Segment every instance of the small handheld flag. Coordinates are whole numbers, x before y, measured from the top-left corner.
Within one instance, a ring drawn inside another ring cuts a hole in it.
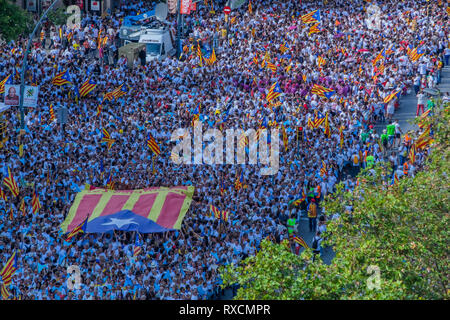
[[[69,73],[68,70],[66,70],[58,74],[53,78],[52,83],[53,84],[59,86],[61,86],[66,84],[70,84],[71,82],[72,81]]]
[[[17,258],[16,253],[15,251],[7,261],[3,268],[0,272],[0,276],[2,277],[3,284],[6,286],[10,285],[12,280],[12,276],[13,276],[17,269]]]
[[[302,237],[296,236],[294,236],[293,239],[294,242],[302,246],[306,249],[310,248],[308,246]]]
[[[108,150],[110,150],[110,149],[115,142],[115,139],[112,139],[110,135],[104,127],[102,130],[102,132],[103,136],[101,142],[106,142],[108,147]]]
[[[93,79],[92,81],[90,77],[89,79],[84,82],[80,88],[79,93],[81,98],[82,97],[83,97],[90,93],[97,85],[97,84]]]
[[[139,240],[139,235],[140,234],[136,233],[135,245],[134,246],[133,253],[133,257],[134,257],[138,256],[141,252],[142,250]]]
[[[153,152],[157,157],[161,152],[159,147],[156,141],[153,136],[152,136],[150,132],[148,134],[147,145]]]
[[[56,119],[55,116],[54,109],[52,103],[49,108],[50,118],[50,122],[56,121],[54,120]]]
[[[80,233],[85,233],[86,231],[87,224],[88,220],[88,217],[86,217],[86,218],[81,224],[76,227],[70,232],[67,235],[66,241],[68,242],[76,235]]]
[[[14,196],[17,197],[19,193],[19,188],[15,179],[9,167],[4,167],[3,176],[3,182],[9,189]]]
[[[36,190],[34,190],[32,198],[32,206],[33,214],[35,214],[41,209],[41,205],[40,203],[38,194],[37,194]]]

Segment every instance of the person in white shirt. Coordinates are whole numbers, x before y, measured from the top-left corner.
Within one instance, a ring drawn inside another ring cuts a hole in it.
[[[420,83],[421,78],[420,75],[416,75],[416,78],[415,76],[413,83],[416,96],[417,95],[420,89],[420,85],[421,81]]]
[[[448,47],[444,49],[444,53],[445,65],[449,66],[447,65],[449,65],[450,53],[450,47]]]
[[[417,95],[418,100],[417,105],[416,116],[419,116],[419,110],[422,110],[422,114],[424,111],[424,106],[426,102],[426,97],[422,90],[421,89]]]

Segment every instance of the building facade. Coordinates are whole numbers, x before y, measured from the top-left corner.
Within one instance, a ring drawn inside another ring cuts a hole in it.
[[[113,10],[120,5],[120,0],[58,0],[60,2],[57,6],[61,6],[78,5],[83,12],[99,13],[100,14],[109,10]],[[20,7],[31,12],[41,13],[44,10],[49,7],[54,0],[10,0],[14,3]]]

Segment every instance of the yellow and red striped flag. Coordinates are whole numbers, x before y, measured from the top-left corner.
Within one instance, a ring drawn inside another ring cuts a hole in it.
[[[319,68],[323,67],[321,66],[324,65],[326,62],[326,60],[321,56],[320,55],[317,59],[317,63]]]
[[[38,194],[37,194],[36,190],[34,190],[32,198],[32,209],[34,214],[36,214],[41,208],[41,206]]]
[[[213,48],[209,61],[210,65],[214,64],[214,61],[215,63],[217,59],[216,58],[215,49]]]
[[[220,219],[221,215],[221,211],[216,207],[214,205],[210,205],[210,211],[211,215],[209,216],[213,216],[217,219]]]
[[[319,33],[320,31],[319,27],[318,29],[319,23],[315,23],[317,24],[312,25],[309,30],[308,35],[308,36],[314,33]]]
[[[114,97],[116,99],[117,99],[122,96],[129,92],[126,86],[124,88],[124,84],[121,84],[121,85],[114,89],[113,91],[105,93],[103,97],[103,101],[106,100],[112,101]]]
[[[90,79],[92,78],[88,78],[81,86],[79,91],[80,97],[83,97],[90,93],[93,89],[94,90],[97,85],[97,83],[93,80]]]
[[[98,33],[97,42],[97,48],[100,49],[102,43],[102,39],[101,34],[102,34],[102,30],[101,27]]]
[[[97,117],[101,114],[102,108],[102,104],[99,104],[97,107],[97,111],[96,115]]]
[[[12,277],[17,269],[17,258],[16,253],[15,251],[7,261],[0,273],[0,275],[2,278],[3,284],[7,286],[11,284],[12,278]]]
[[[66,70],[62,72],[57,74],[52,80],[52,84],[60,86],[67,84],[70,84],[72,80],[71,81],[71,77],[68,71],[69,70]]]
[[[54,109],[52,103],[49,108],[50,118],[50,122],[56,121],[54,120],[56,119],[55,116]]]
[[[6,76],[1,82],[0,80],[0,94],[5,93],[5,83],[7,82],[11,75]]]
[[[243,148],[245,148],[246,144],[247,146],[249,142],[249,140],[246,134],[245,133],[244,131],[240,136],[239,141],[239,145]]]
[[[199,58],[199,65],[202,66],[202,62],[203,58],[202,57],[202,53],[199,40],[196,42],[198,42],[197,49],[197,55]]]
[[[420,120],[418,124],[419,128],[421,128],[421,129],[425,126],[426,120],[426,119],[430,113],[431,112],[431,108],[426,111],[420,116]]]
[[[284,53],[288,50],[288,46],[287,48],[284,42],[283,44],[280,45],[280,48],[279,48],[282,53]]]
[[[225,220],[223,221],[228,221],[229,213],[228,211],[224,210],[222,210],[221,213],[221,219]]]
[[[266,59],[264,58],[261,63],[261,68],[264,68],[266,65]]]
[[[302,237],[296,236],[294,236],[293,239],[293,241],[304,247],[306,249],[310,248],[308,246]]]
[[[9,167],[4,167],[3,174],[3,182],[9,189],[14,196],[17,197],[19,193],[19,188],[15,179]]]
[[[275,82],[270,88],[266,98],[268,102],[269,102],[274,99],[278,97],[282,94],[282,91],[278,83],[279,82]]]
[[[236,171],[235,189],[237,191],[241,190],[243,187],[243,172],[241,172],[241,176],[239,177]]]
[[[388,95],[384,98],[384,103],[388,103],[389,102],[395,97],[400,94],[401,90],[396,90],[398,91],[395,91]]]
[[[115,142],[115,139],[112,139],[110,135],[104,127],[102,130],[103,136],[101,142],[106,142],[107,144],[108,150],[110,150],[112,146]]]
[[[76,235],[80,233],[85,233],[87,225],[88,217],[86,217],[84,221],[67,234],[67,236],[66,241],[68,242]]]
[[[22,199],[22,201],[20,205],[19,209],[22,213],[23,216],[26,216],[26,208],[24,199]]]
[[[344,137],[343,132],[344,126],[341,126],[339,130],[340,142],[340,148],[342,149],[344,141]]]
[[[6,195],[0,186],[0,199],[4,200],[6,203],[7,199]]]
[[[320,170],[320,175],[323,176],[327,175],[328,172],[327,167],[324,161],[322,159],[322,166]]]
[[[320,85],[314,84],[311,90],[311,94],[315,94],[323,98],[327,98],[330,99],[335,93],[335,91],[333,89],[324,87]]]
[[[325,123],[324,127],[325,125],[324,131],[325,135],[329,138],[331,137],[331,131],[329,125],[328,117],[328,113],[327,111],[325,119]]]
[[[139,233],[137,233],[136,236],[135,244],[133,250],[133,257],[135,257],[139,255],[141,253],[142,249],[141,245],[139,241]]]
[[[417,145],[413,144],[410,149],[409,154],[409,158],[412,164],[414,164],[416,159],[416,146]]]
[[[316,10],[313,11],[306,14],[302,16],[301,17],[302,22],[306,24],[313,23],[319,23],[320,21],[320,11],[316,9]]]
[[[276,65],[270,62],[266,62],[268,63],[266,65],[268,69],[272,70],[273,73],[275,73],[277,69]]]
[[[418,47],[417,47],[413,49],[408,53],[409,58],[414,62],[416,61],[425,54],[425,51]]]
[[[110,190],[114,190],[115,183],[112,179],[112,175],[110,173],[106,186],[106,188]]]
[[[147,145],[153,152],[157,157],[161,152],[159,147],[156,141],[153,136],[152,136],[150,132],[148,134]]]
[[[373,66],[375,66],[377,62],[381,59],[386,57],[386,50],[384,47],[372,62]]]
[[[1,289],[1,293],[3,301],[4,300],[8,300],[8,299],[10,295],[10,294],[5,284],[2,284]]]

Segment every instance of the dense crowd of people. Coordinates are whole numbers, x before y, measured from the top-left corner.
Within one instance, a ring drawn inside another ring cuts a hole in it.
[[[439,84],[443,65],[449,61],[448,16],[443,6],[436,2],[416,1],[381,1],[380,29],[369,29],[366,20],[367,1],[252,1],[252,10],[245,5],[225,19],[220,4],[216,3],[214,13],[202,3],[185,20],[193,31],[183,41],[183,54],[142,64],[138,61],[128,68],[126,58],[118,54],[118,32],[123,16],[151,10],[154,5],[145,0],[124,1],[118,10],[102,16],[83,15],[81,27],[73,31],[62,25],[62,40],[57,25],[44,28],[41,38],[33,42],[25,84],[39,85],[39,107],[26,109],[25,130],[21,132],[18,108],[13,107],[3,113],[8,138],[0,153],[3,166],[9,167],[19,184],[20,194],[15,198],[3,184],[8,201],[0,200],[0,260],[2,264],[17,250],[17,269],[9,289],[11,296],[32,299],[216,299],[220,291],[219,266],[240,261],[258,250],[261,240],[269,236],[279,240],[289,238],[285,222],[292,217],[307,216],[320,222],[309,225],[319,239],[331,217],[320,211],[321,201],[342,180],[349,191],[356,187],[356,173],[369,162],[391,161],[393,173],[412,175],[420,168],[427,151],[418,149],[415,161],[404,170],[408,149],[394,112],[399,105],[398,96],[384,104],[385,97],[399,89],[402,95],[415,89],[421,104],[428,104],[417,115],[433,107],[433,99],[423,91]],[[111,176],[117,190],[127,190],[159,186],[195,185],[194,199],[179,231],[143,235],[142,254],[133,257],[134,234],[118,231],[111,235],[81,234],[68,243],[58,230],[76,195],[87,184],[104,188]],[[263,124],[284,127],[288,139],[286,151],[280,134],[280,170],[273,176],[260,175],[261,165],[176,165],[171,159],[171,133],[178,128],[190,128],[196,107],[204,128],[258,128]],[[0,80],[12,74],[13,83],[20,84],[19,73],[26,45],[25,37],[0,48]],[[80,266],[82,285],[73,291],[67,288],[67,266]],[[302,23],[301,16],[320,8],[320,32],[310,33],[311,24]],[[50,104],[55,109],[68,108],[68,120],[61,133],[59,123],[50,121]],[[217,59],[213,64],[201,63],[197,50],[199,44],[203,48],[214,47]],[[123,83],[129,88],[128,93],[112,101],[103,101],[103,95]],[[308,127],[308,119],[315,119],[318,113],[328,116],[330,134],[326,134],[324,124],[317,128]],[[86,97],[77,97],[76,90],[90,77],[98,84]],[[71,85],[58,86],[51,84],[55,75],[65,70],[71,75]],[[333,89],[336,93],[329,99],[310,92],[314,84]],[[210,205],[230,212],[229,221],[216,220],[210,213]],[[149,131],[161,147],[161,154],[155,158],[146,141]],[[38,192],[42,207],[36,215],[31,212],[31,197],[34,190]],[[268,103],[268,90],[276,81],[283,94]],[[101,140],[104,127],[115,141],[110,150]],[[412,61],[407,52],[419,46],[425,53],[416,61]],[[235,181],[242,174],[244,188],[236,190]],[[373,61],[384,48],[387,53],[375,66]],[[386,132],[375,130],[377,124],[387,124]],[[18,209],[25,198],[26,214]],[[413,140],[422,132],[407,132]],[[305,200],[293,209],[292,200]],[[168,20],[176,27],[175,16],[169,15]],[[99,33],[102,40],[107,35],[104,45],[98,45]],[[268,68],[266,63],[273,63],[275,70]],[[317,64],[319,56],[326,62]]]

